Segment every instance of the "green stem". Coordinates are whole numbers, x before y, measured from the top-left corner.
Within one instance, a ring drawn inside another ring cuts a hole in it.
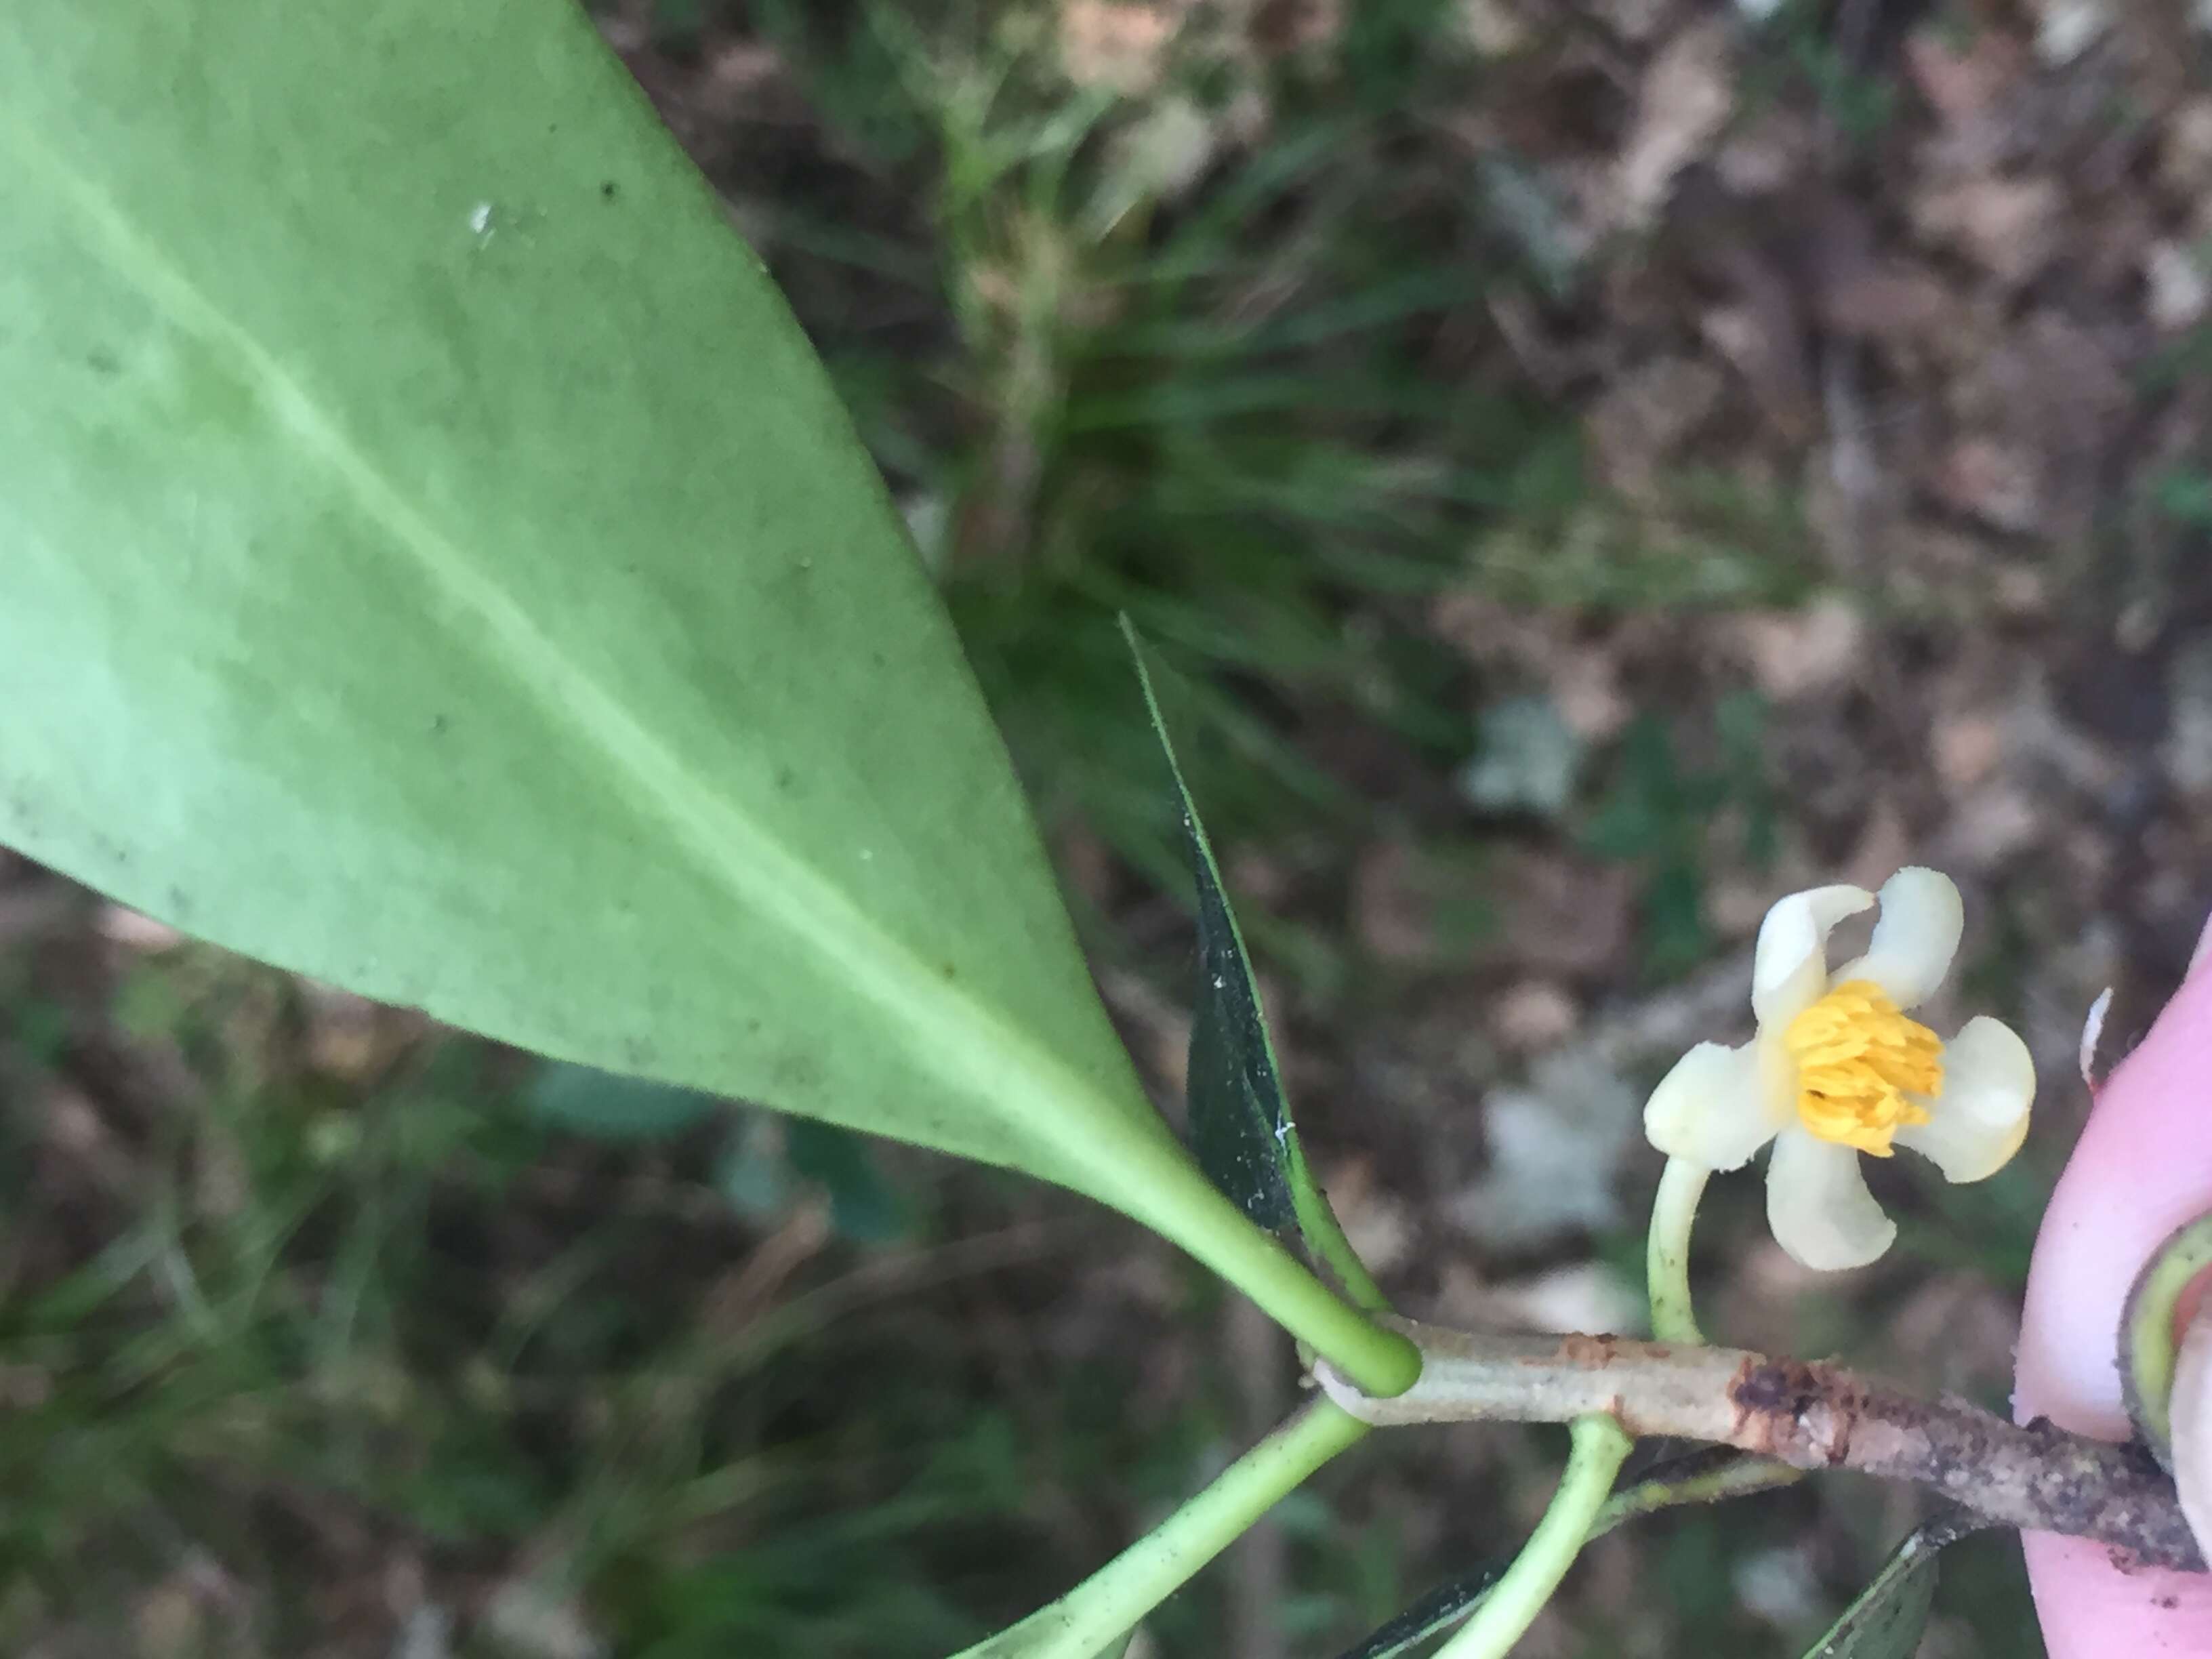
[[[1376,1313],[1391,1313],[1390,1303],[1344,1233],[1325,1194],[1305,1170],[1303,1152],[1293,1141],[1291,1186],[1300,1232],[1309,1249],[1331,1271],[1346,1294],[1358,1307]]]
[[[1689,1246],[1695,1214],[1711,1172],[1699,1164],[1670,1157],[1662,1173],[1655,1198],[1647,1243],[1647,1280],[1654,1335],[1660,1341],[1702,1346],[1705,1340],[1695,1318],[1689,1283]]]
[[[1674,1506],[1708,1503],[1778,1490],[1802,1480],[1804,1472],[1789,1466],[1757,1458],[1742,1458],[1724,1462],[1707,1471],[1686,1478],[1647,1480],[1629,1486],[1609,1498],[1589,1536],[1595,1538],[1635,1519]]]
[[[1632,1446],[1632,1439],[1612,1416],[1596,1414],[1578,1419],[1572,1424],[1571,1455],[1547,1513],[1517,1557],[1483,1600],[1471,1619],[1435,1655],[1433,1659],[1501,1659],[1521,1638],[1558,1587],[1601,1516],[1614,1479]]]
[[[1192,1162],[1176,1147],[1111,1200],[1134,1218],[1172,1240],[1256,1304],[1275,1321],[1376,1398],[1402,1394],[1419,1377],[1422,1359],[1418,1347],[1401,1333],[1384,1328],[1330,1288],[1217,1191]]]
[[[1227,1546],[1249,1529],[1273,1504],[1368,1431],[1365,1425],[1324,1398],[1313,1401],[1223,1472],[1212,1484],[1074,1589],[1035,1614],[958,1656],[954,1659],[1089,1659],[1132,1627]]]
[[[1647,1243],[1647,1274],[1653,1331],[1657,1340],[1687,1346],[1705,1346],[1705,1340],[1694,1313],[1689,1282],[1690,1241],[1695,1214],[1711,1171],[1701,1165],[1671,1157],[1663,1170],[1655,1198]],[[1765,1464],[1765,1474],[1743,1477],[1778,1488],[1802,1480],[1802,1471]]]
[[[1760,1460],[1736,1458],[1681,1478],[1650,1478],[1613,1493],[1606,1502],[1588,1536],[1591,1540],[1629,1522],[1675,1505],[1705,1504],[1775,1489],[1800,1479],[1800,1470]],[[1401,1659],[1429,1639],[1471,1617],[1502,1574],[1496,1565],[1488,1565],[1448,1583],[1388,1623],[1340,1659]]]

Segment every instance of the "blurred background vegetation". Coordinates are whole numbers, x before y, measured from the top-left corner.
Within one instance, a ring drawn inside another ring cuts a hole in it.
[[[1309,1149],[1356,1240],[1406,1308],[1452,1321],[1635,1329],[1642,1211],[1656,1167],[1636,1127],[1643,1091],[1683,1046],[1742,1032],[1749,937],[1776,895],[1923,860],[1954,871],[1969,896],[1968,959],[1936,1024],[1988,1009],[2028,1032],[2044,1088],[2027,1155],[1985,1187],[1950,1190],[1907,1158],[1875,1172],[1904,1240],[1874,1269],[1815,1279],[1765,1237],[1755,1181],[1720,1182],[1699,1237],[1705,1323],[1732,1340],[1856,1358],[1921,1386],[2001,1403],[2029,1242],[2082,1109],[2074,1048],[2090,998],[2118,986],[2107,1052],[2124,1051],[2182,970],[2212,890],[2212,458],[2205,448],[2212,284],[2212,41],[2186,7],[2087,0],[619,0],[602,26],[791,293],[938,574],[1063,867],[1109,1004],[1168,1109],[1176,1111],[1192,946],[1165,782],[1113,623],[1126,610],[1192,685],[1204,739],[1188,761],[1256,948]],[[1066,1588],[1255,1437],[1296,1397],[1285,1345],[1156,1240],[1062,1194],[720,1103],[553,1067],[197,947],[0,854],[0,1648],[39,1656],[931,1656],[963,1645]],[[1464,1429],[1383,1436],[1341,1462],[1151,1622],[1135,1652],[1268,1659],[1327,1656],[1524,1531],[1548,1492],[1559,1436]],[[1598,1544],[1526,1645],[1535,1656],[1798,1654],[1912,1519],[1912,1498],[1843,1479],[1631,1528]],[[2012,1542],[1987,1537],[1955,1552],[1924,1654],[1954,1659],[2038,1652]]]

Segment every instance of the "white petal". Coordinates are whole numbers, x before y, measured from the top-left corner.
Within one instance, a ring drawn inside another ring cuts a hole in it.
[[[1716,1042],[1702,1042],[1686,1053],[1660,1083],[1646,1104],[1644,1119],[1647,1139],[1662,1152],[1714,1170],[1739,1169],[1776,1133],[1780,1122],[1771,1109],[1771,1096],[1762,1079],[1756,1042],[1734,1050]]]
[[[1858,1152],[1851,1147],[1822,1139],[1793,1128],[1778,1135],[1768,1171],[1767,1203],[1771,1228],[1786,1252],[1804,1266],[1825,1272],[1861,1267],[1878,1259],[1893,1241],[1896,1228],[1869,1192],[1860,1170]]]
[[[1868,978],[1881,988],[1901,1009],[1908,1009],[1926,1000],[1942,982],[1955,955],[1963,931],[1963,905],[1955,884],[1942,872],[1923,867],[1908,867],[1897,871],[1879,890],[1880,915],[1865,954],[1832,975],[1837,983]]]
[[[1828,985],[1824,955],[1826,936],[1841,920],[1869,908],[1875,901],[1864,889],[1849,885],[1833,885],[1791,894],[1774,903],[1763,921],[1756,945],[1753,997],[1754,1011],[1761,1025],[1780,1027],[1820,998]]]
[[[1997,1019],[1984,1016],[1972,1020],[1944,1049],[1944,1084],[1941,1094],[1927,1103],[1930,1121],[1899,1129],[1895,1140],[1932,1159],[1952,1182],[1978,1182],[1997,1171],[2017,1151],[2027,1132],[2036,1081],[2033,1060],[2022,1039]]]

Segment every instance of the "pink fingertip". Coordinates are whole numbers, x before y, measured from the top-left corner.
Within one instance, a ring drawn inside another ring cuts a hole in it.
[[[2115,1566],[2106,1548],[2087,1540],[2027,1533],[2021,1540],[2049,1659],[2124,1659],[2133,1655],[2191,1656],[2197,1659],[2212,1654],[2212,1577],[2159,1570],[2128,1570]]]
[[[2024,1308],[2014,1406],[2021,1421],[2045,1415],[2066,1428],[2117,1440],[2130,1435],[2117,1364],[2118,1310],[2142,1263],[2174,1228],[2212,1208],[2212,972],[2203,971],[2211,945],[2201,941],[2191,974],[2142,1042],[2102,1085],[2073,1157],[2056,1187],[2036,1243]],[[2032,1533],[2023,1544],[2051,1659],[2095,1659],[2135,1653],[2212,1656],[2212,1577],[2118,1567],[2101,1545]]]
[[[2047,1208],[2038,1237],[2026,1296],[2015,1391],[2016,1415],[2045,1414],[2069,1428],[2119,1440],[2130,1435],[2116,1363],[2119,1306],[2147,1258],[2177,1226],[2212,1208],[2212,973],[2185,982],[2142,1043],[2108,1077]]]

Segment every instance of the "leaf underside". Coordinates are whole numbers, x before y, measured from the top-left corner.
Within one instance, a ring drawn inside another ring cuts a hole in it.
[[[183,930],[249,956],[560,1059],[884,1134],[1049,1179],[1105,1201],[1177,1243],[1370,1388],[1404,1387],[1416,1356],[1334,1297],[1214,1189],[1146,1097],[1097,996],[1010,763],[901,520],[775,284],[579,6],[568,0],[122,0],[15,8],[0,46],[0,842]]]
[[[562,0],[455,6],[447,0],[152,0],[20,8],[0,34],[0,840],[137,908],[233,949],[567,1060],[729,1095],[1030,1170],[1142,1212],[1181,1151],[1144,1097],[1096,997],[1003,750],[896,512],[770,279],[579,9]]]

